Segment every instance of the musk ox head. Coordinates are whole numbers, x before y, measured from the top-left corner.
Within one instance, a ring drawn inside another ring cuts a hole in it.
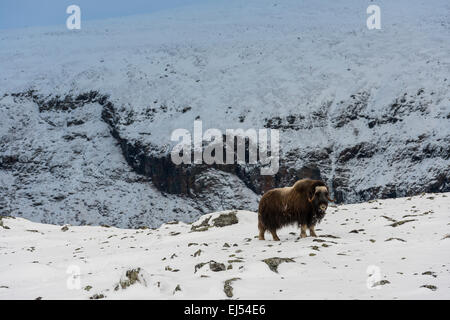
[[[313,207],[320,215],[324,215],[326,210],[328,206],[328,202],[335,202],[329,196],[329,192],[327,187],[325,186],[315,186],[309,191],[308,200],[312,205]]]

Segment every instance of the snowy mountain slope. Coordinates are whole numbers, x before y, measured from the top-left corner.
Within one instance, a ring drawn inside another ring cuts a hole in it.
[[[450,299],[449,251],[450,247],[450,193],[437,194],[424,194],[416,197],[372,201],[365,203],[330,207],[324,220],[317,228],[319,237],[299,239],[299,229],[293,227],[282,229],[279,233],[282,242],[273,242],[269,235],[265,241],[257,240],[257,214],[249,211],[226,211],[205,215],[193,224],[168,222],[157,229],[120,229],[113,227],[69,226],[64,227],[30,222],[22,218],[2,218],[0,230],[0,299],[83,299],[96,298],[119,299],[388,299]],[[282,262],[272,258],[288,259]]]
[[[36,105],[23,98],[9,96],[2,99],[0,103],[0,118],[9,120],[1,127],[2,133],[3,170],[0,170],[2,215],[20,215],[39,222],[61,224],[65,223],[86,225],[95,224],[113,225],[119,227],[160,226],[163,222],[175,219],[187,222],[197,218],[196,204],[188,199],[181,199],[171,194],[162,194],[151,185],[150,181],[129,169],[114,139],[110,134],[106,123],[101,120],[102,107],[97,103],[88,103],[70,112],[40,112]],[[223,174],[221,179],[237,187],[240,182]],[[247,200],[256,203],[256,195],[249,194]],[[224,202],[221,207],[228,208],[233,204]],[[225,186],[220,194],[223,195],[229,187]],[[216,196],[215,203],[220,203],[220,199]],[[209,199],[214,199],[212,194]]]
[[[61,26],[1,32],[0,61],[0,142],[0,205],[5,214],[46,222],[82,224],[109,224],[120,226],[158,225],[174,218],[190,222],[202,213],[230,209],[256,210],[258,196],[269,188],[289,185],[301,177],[323,178],[339,202],[351,203],[371,199],[450,191],[450,95],[449,84],[450,58],[449,1],[377,1],[382,11],[382,30],[367,30],[366,25],[366,7],[373,2],[357,1],[254,1],[218,1],[147,15],[82,23],[82,30],[71,32]],[[259,175],[259,169],[233,165],[220,168],[205,165],[177,167],[169,159],[171,131],[178,128],[193,130],[193,120],[203,120],[203,128],[271,128],[281,130],[281,167],[278,175],[266,177]]]

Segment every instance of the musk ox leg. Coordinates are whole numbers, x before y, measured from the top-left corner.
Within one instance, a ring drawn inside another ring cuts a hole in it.
[[[258,222],[259,235],[258,239],[261,240],[265,240],[265,231],[266,231],[264,227],[261,223],[262,222]]]
[[[316,233],[315,232],[315,225],[313,225],[309,227],[310,235],[312,237],[317,237]]]
[[[306,232],[307,226],[308,225],[304,224],[302,226],[301,224],[301,229],[300,238],[306,238],[307,236]]]
[[[276,230],[270,230],[271,233],[274,241],[280,241],[280,240],[276,233]]]

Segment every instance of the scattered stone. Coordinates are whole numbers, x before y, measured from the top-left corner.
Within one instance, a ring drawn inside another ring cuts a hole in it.
[[[217,218],[213,219],[213,225],[216,227],[223,227],[231,225],[236,224],[238,223],[238,219],[236,215],[236,211],[232,211],[227,214],[220,214]]]
[[[202,267],[208,263],[209,262],[201,262],[203,263],[199,263],[194,266],[194,273],[196,273],[198,269],[202,268]]]
[[[173,292],[174,295],[177,291],[181,291],[181,288],[179,284],[178,283]]]
[[[394,227],[396,227],[404,224],[404,223],[416,221],[418,220],[412,219],[408,220],[406,220],[398,221],[394,223],[389,225],[389,226]]]
[[[107,296],[105,296],[102,294],[94,294],[94,295],[89,298],[89,299],[93,300],[102,299],[106,297]]]
[[[321,235],[318,237],[323,237],[336,239],[340,239],[340,237],[332,235]]]
[[[227,297],[229,298],[233,297],[233,287],[231,285],[234,281],[242,279],[236,277],[234,278],[229,279],[224,282],[224,291]]]
[[[209,221],[212,218],[210,217],[209,217],[205,219],[198,225],[192,225],[191,227],[191,231],[194,232],[199,232],[206,231],[210,228]]]
[[[132,285],[136,284],[134,283],[139,283],[147,287],[147,283],[143,275],[142,269],[138,267],[138,268],[127,270],[118,283],[115,288],[116,292],[120,288],[125,289]]]
[[[189,243],[188,246],[189,247],[194,245],[198,245],[198,243]]]
[[[390,284],[391,283],[387,280],[382,280],[375,282],[372,287],[374,287],[382,285]]]
[[[431,210],[424,212],[421,214],[411,214],[405,215],[401,218],[411,217],[422,216],[427,215],[434,212],[432,211],[434,210]],[[414,212],[416,212],[419,210],[414,210]]]
[[[92,286],[88,285],[84,287],[84,290],[89,291],[92,289]]]
[[[231,246],[227,243],[224,243],[223,247],[229,247]]]
[[[69,227],[68,229],[68,225],[64,225],[61,229],[61,231],[65,232],[68,231]]]
[[[214,261],[210,261],[209,264],[209,268],[210,266],[211,271],[216,272],[222,271],[226,270],[225,264],[222,263],[218,263]]]
[[[386,242],[389,241],[396,240],[404,242],[405,242],[407,241],[400,238],[390,237],[392,238],[389,238],[385,240]]]
[[[267,264],[270,270],[276,273],[278,273],[278,267],[281,263],[286,262],[296,262],[291,258],[284,258],[275,257],[271,258],[268,258],[261,261],[265,262]]]
[[[388,221],[395,222],[396,222],[396,220],[387,216],[384,215],[380,216],[382,217],[388,220]]]
[[[195,265],[194,269],[194,273],[196,273],[198,269],[202,268],[204,265],[209,264],[210,270],[214,272],[225,271],[226,269],[225,264],[216,262],[217,261],[212,260],[208,262],[203,262],[196,265]]]
[[[245,261],[241,259],[231,259],[233,260],[229,260],[226,262],[231,263],[240,263]]]
[[[424,285],[420,286],[428,289],[429,289],[433,291],[436,291],[437,289],[437,287],[433,285]]]
[[[435,278],[438,276],[434,273],[436,272],[429,271],[425,271],[427,272],[423,272],[422,275],[430,275],[434,277]]]
[[[199,249],[193,254],[193,257],[201,256],[200,255],[202,251],[203,250]]]

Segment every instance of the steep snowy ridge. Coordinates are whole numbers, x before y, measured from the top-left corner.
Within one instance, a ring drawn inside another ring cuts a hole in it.
[[[450,279],[448,253],[450,249],[450,192],[403,198],[371,201],[359,204],[331,206],[322,222],[316,229],[318,237],[299,238],[299,229],[295,227],[284,228],[278,232],[281,242],[274,242],[268,234],[263,242],[257,239],[257,216],[255,212],[230,210],[208,214],[191,224],[175,221],[169,222],[156,229],[122,229],[104,226],[60,226],[37,223],[21,218],[1,218],[0,226],[0,299],[203,299],[433,299],[450,299]]]
[[[151,226],[159,225],[168,219],[178,219],[184,221],[195,219],[196,213],[186,200],[179,200],[176,196],[163,195],[153,187],[145,177],[137,175],[129,168],[106,123],[101,120],[102,106],[94,101],[85,101],[78,103],[78,107],[70,112],[46,112],[27,97],[17,97],[9,96],[2,99],[1,117],[8,120],[8,126],[1,126],[8,134],[2,136],[2,148],[0,176],[2,180],[0,201],[1,215],[24,216],[35,221],[46,223],[97,224],[112,225],[124,227]]]
[[[303,177],[320,178],[327,182],[338,203],[352,203],[375,199],[416,195],[422,192],[450,192],[450,58],[449,1],[377,1],[382,11],[382,30],[368,30],[365,23],[368,1],[271,1],[218,1],[147,15],[83,23],[82,30],[70,32],[63,26],[1,32],[0,62],[0,213],[50,223],[105,224],[123,227],[156,226],[173,219],[189,222],[208,212],[232,209],[255,210],[259,196],[269,188],[288,185]],[[192,131],[195,118],[203,121],[203,129],[280,129],[281,146],[280,171],[275,176],[261,176],[259,166],[176,166],[170,161],[169,152],[174,143],[170,139],[171,132],[179,127]]]

